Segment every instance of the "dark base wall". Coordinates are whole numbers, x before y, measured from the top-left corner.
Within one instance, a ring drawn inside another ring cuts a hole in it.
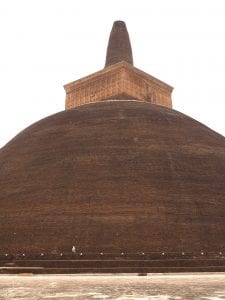
[[[103,254],[101,257],[92,255],[92,257],[87,255],[83,257],[77,255],[58,258],[43,257],[41,258],[18,258],[8,257],[0,259],[0,274],[17,274],[22,273],[45,274],[73,274],[96,273],[137,273],[143,275],[149,273],[185,272],[225,272],[225,257],[221,256],[220,258],[212,257],[193,257],[173,258],[171,257],[151,258],[144,254],[141,256],[134,256],[115,257],[113,258],[109,255]]]

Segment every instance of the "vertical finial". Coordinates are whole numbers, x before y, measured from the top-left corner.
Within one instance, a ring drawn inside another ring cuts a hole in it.
[[[128,32],[126,26],[125,22],[121,21],[115,21],[112,28],[109,39],[107,50],[105,67],[112,65],[121,61],[125,61],[130,64],[133,65],[132,49],[131,46]]]

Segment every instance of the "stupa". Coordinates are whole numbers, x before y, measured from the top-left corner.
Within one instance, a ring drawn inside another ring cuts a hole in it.
[[[225,271],[225,138],[197,121],[172,108],[172,87],[133,66],[132,50],[128,33],[124,21],[115,21],[110,35],[104,69],[86,77],[65,85],[66,97],[66,109],[35,123],[20,133],[0,150],[0,252],[1,272],[15,272],[31,270],[38,273],[59,272],[152,272],[202,270]]]

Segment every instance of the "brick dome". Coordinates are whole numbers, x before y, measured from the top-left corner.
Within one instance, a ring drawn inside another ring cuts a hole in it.
[[[104,101],[85,105],[50,116],[32,125],[19,134],[0,151],[0,198],[1,216],[0,229],[1,251],[37,253],[41,251],[69,251],[74,243],[82,251],[106,251],[110,252],[125,251],[129,252],[142,251],[219,251],[225,248],[225,138],[190,117],[169,108],[139,101]]]

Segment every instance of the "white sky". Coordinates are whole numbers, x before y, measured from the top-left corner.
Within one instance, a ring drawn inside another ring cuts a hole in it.
[[[64,109],[65,95],[63,85],[99,70],[104,67],[106,49],[110,31],[114,20],[124,20],[127,25],[133,50],[134,64],[137,67],[174,87],[173,98],[174,108],[200,121],[225,136],[225,0],[70,0],[0,0],[0,147],[27,126],[49,115]]]

